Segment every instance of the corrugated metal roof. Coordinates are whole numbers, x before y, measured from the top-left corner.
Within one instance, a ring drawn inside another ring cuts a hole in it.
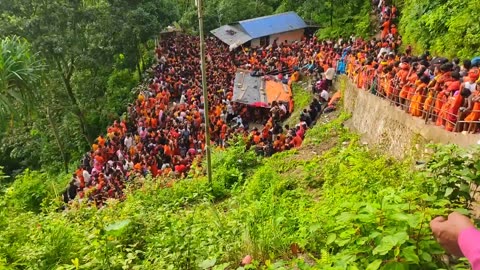
[[[239,46],[251,40],[252,38],[247,34],[240,29],[240,27],[233,25],[225,25],[211,31],[211,33],[225,43],[229,45],[236,44],[236,46]]]
[[[236,74],[234,84],[234,89],[233,94],[232,101],[245,104],[252,104],[258,102],[268,102],[266,95],[263,88],[265,83],[261,77],[254,77],[250,76],[249,71],[239,70]]]
[[[248,35],[253,39],[279,33],[291,31],[306,28],[307,26],[303,19],[294,12],[288,12],[284,13],[278,14],[262,17],[241,21],[239,23]]]

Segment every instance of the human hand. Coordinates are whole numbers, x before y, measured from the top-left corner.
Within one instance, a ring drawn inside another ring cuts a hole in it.
[[[473,224],[469,218],[457,212],[453,212],[448,216],[448,220],[441,216],[435,218],[430,222],[430,226],[435,237],[439,243],[445,250],[453,255],[458,256],[464,256],[458,244],[458,239],[459,235],[463,230],[474,227]]]

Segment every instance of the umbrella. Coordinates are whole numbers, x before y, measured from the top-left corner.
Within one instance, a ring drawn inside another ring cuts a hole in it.
[[[448,62],[448,59],[443,57],[440,57],[433,59],[431,63],[434,65],[440,64],[444,64],[444,63]]]
[[[264,102],[255,102],[250,105],[254,107],[259,107],[268,108],[270,107],[268,103]]]
[[[480,56],[476,56],[478,57],[474,57],[471,61],[471,64],[474,65],[480,65]]]

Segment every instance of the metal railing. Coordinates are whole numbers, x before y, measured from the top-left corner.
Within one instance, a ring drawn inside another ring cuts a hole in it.
[[[375,69],[357,68],[356,72],[346,73],[351,82],[353,82],[357,88],[367,91],[381,98],[388,100],[392,106],[396,107],[415,117],[421,117],[425,122],[425,124],[433,123],[444,128],[448,131],[459,132],[466,131],[475,133],[480,123],[480,121],[465,121],[465,118],[471,113],[480,113],[480,111],[476,110],[462,111],[458,108],[458,112],[454,113],[450,112],[450,107],[444,107],[443,105],[452,101],[448,99],[456,97],[447,97],[440,95],[441,91],[437,91],[431,87],[425,87],[420,89],[415,85],[408,83],[402,86],[393,82],[392,80],[375,73]],[[406,87],[410,88],[407,93],[401,88]],[[384,89],[383,82],[389,89]],[[358,76],[361,71],[363,76]]]

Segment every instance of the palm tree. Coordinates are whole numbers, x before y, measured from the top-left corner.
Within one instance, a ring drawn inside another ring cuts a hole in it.
[[[36,59],[36,55],[32,54],[29,43],[24,39],[17,36],[3,38],[0,41],[0,115],[11,115],[16,109],[21,108],[28,110],[32,107],[38,94],[35,88],[39,78],[42,67],[41,63]]]

